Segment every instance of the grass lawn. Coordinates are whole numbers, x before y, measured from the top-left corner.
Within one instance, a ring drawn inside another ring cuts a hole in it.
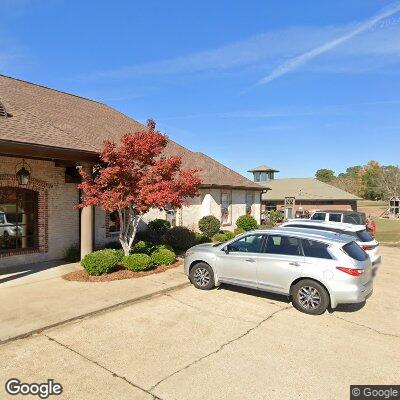
[[[375,219],[377,227],[376,240],[383,242],[395,242],[400,241],[400,220],[380,219]]]

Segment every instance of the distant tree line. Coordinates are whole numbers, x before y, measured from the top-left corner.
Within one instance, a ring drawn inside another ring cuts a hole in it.
[[[365,165],[359,165],[348,167],[345,172],[340,173],[336,176],[333,170],[324,168],[316,171],[315,177],[321,181],[332,185],[363,198],[371,200],[386,200],[393,196],[400,196],[400,171],[399,166],[391,165],[380,165],[379,162],[371,160]]]

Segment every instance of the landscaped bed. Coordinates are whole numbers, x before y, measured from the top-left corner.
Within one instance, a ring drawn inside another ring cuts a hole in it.
[[[161,265],[145,271],[131,271],[121,267],[114,271],[107,274],[97,276],[93,275],[89,275],[85,270],[80,270],[71,272],[64,275],[63,279],[70,281],[87,282],[104,282],[127,279],[138,278],[149,275],[161,273],[173,268],[179,267],[183,265],[183,261],[178,259],[175,263],[168,265]]]

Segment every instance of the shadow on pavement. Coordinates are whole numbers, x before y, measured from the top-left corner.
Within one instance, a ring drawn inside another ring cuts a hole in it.
[[[290,303],[288,296],[258,290],[249,288],[241,287],[233,285],[226,284],[222,284],[216,289],[219,290],[227,290],[245,294],[261,298],[269,299],[270,300],[282,302],[288,304]]]
[[[8,267],[4,269],[1,269],[0,277],[0,284],[4,283],[18,279],[37,273],[57,267],[61,265],[65,265],[67,261],[61,260],[59,261],[45,262],[13,267]],[[1,278],[4,275],[8,275],[7,277]]]

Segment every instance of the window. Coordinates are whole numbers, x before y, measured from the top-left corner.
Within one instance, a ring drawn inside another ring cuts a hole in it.
[[[328,249],[328,245],[327,244],[312,240],[304,239],[302,239],[302,243],[304,255],[306,257],[311,257],[328,259],[332,259],[331,255],[330,254],[327,249]]]
[[[344,217],[344,218],[343,222],[353,224],[360,225],[364,224],[364,223],[361,216],[357,214],[346,214]]]
[[[260,234],[253,234],[255,235],[250,235],[243,237],[232,243],[228,245],[228,250],[231,252],[245,252],[260,253],[261,251],[261,246],[263,239],[264,235]]]
[[[314,213],[314,215],[310,218],[313,220],[319,220],[324,221],[325,219],[326,213]]]
[[[368,256],[366,252],[355,242],[350,242],[343,246],[343,249],[345,252],[347,254],[352,258],[358,261],[364,261],[368,259]]]
[[[292,255],[299,255],[301,254],[300,250],[300,246],[299,239],[291,237],[284,236],[278,235],[269,235],[267,241],[266,247],[265,249],[265,253],[273,254]]]
[[[225,192],[221,193],[221,224],[224,225],[230,225],[231,223],[231,196],[229,192]]]
[[[37,232],[37,213],[38,197],[36,192],[31,190],[11,187],[2,187],[0,190],[0,252],[4,252],[17,251],[23,249],[33,249],[37,248],[38,237]]]
[[[114,211],[114,212],[109,213],[109,232],[112,233],[116,233],[120,232],[120,219],[118,211]]]
[[[253,210],[252,210],[254,202],[254,193],[252,192],[246,192],[246,215],[250,216],[253,214]]]
[[[177,226],[177,214],[176,210],[172,209],[166,211],[166,219],[171,225],[171,227],[173,227]]]
[[[267,173],[265,172],[261,172],[260,177],[260,181],[263,182],[267,181]]]
[[[331,214],[333,213],[329,214],[329,221],[336,222],[341,222],[341,218],[342,214],[337,214],[339,213]]]
[[[356,232],[357,238],[363,242],[369,242],[374,240],[374,239],[370,233],[365,230],[361,230],[363,231],[358,231]]]
[[[254,172],[254,178],[255,182],[260,182],[260,177],[261,173],[259,172]]]

